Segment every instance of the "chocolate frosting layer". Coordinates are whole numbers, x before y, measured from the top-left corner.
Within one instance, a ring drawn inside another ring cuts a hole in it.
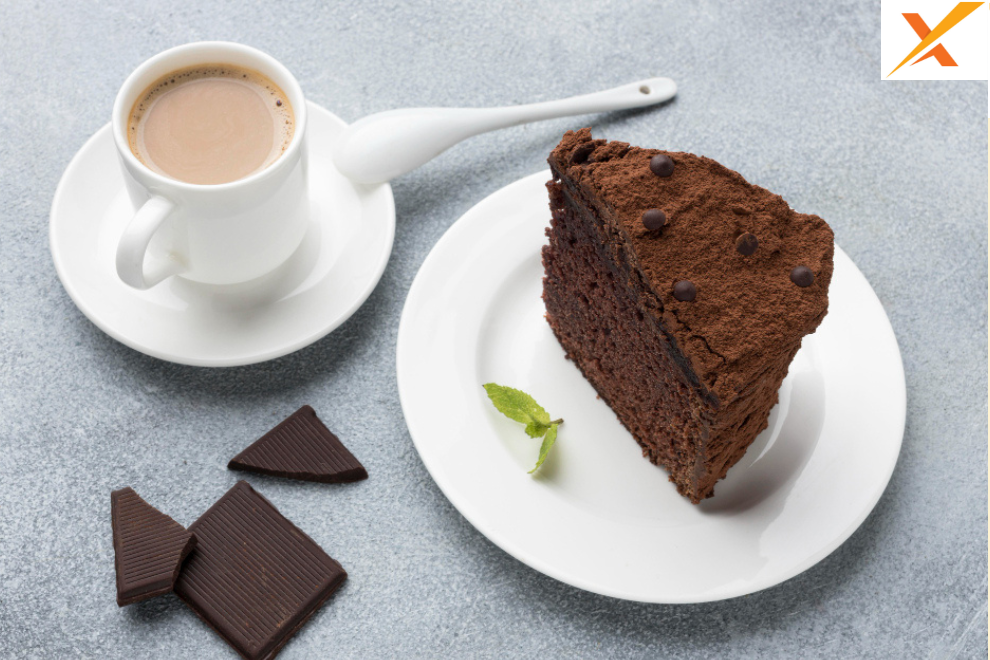
[[[827,313],[827,293],[833,270],[833,232],[821,217],[794,212],[781,197],[746,181],[741,175],[704,156],[631,147],[626,143],[592,139],[590,128],[567,132],[550,157],[551,163],[579,185],[617,221],[630,240],[634,253],[629,259],[642,271],[655,299],[647,306],[660,317],[705,387],[725,406],[769,369],[766,356],[777,356],[785,346],[797,346],[804,335],[813,332]],[[660,177],[650,169],[651,158],[662,153],[674,160],[673,174]],[[667,224],[653,232],[643,225],[643,213],[656,207],[664,212]],[[814,273],[814,283],[800,288],[790,279],[793,268],[804,265]],[[696,286],[696,295],[692,301],[681,301],[674,297],[674,285],[686,279]],[[759,243],[753,255],[742,255],[736,246],[739,236],[750,232]]]

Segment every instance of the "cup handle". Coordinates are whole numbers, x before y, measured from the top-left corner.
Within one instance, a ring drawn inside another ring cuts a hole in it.
[[[153,287],[165,279],[186,269],[184,265],[172,259],[157,259],[145,269],[145,256],[152,237],[175,208],[175,204],[166,198],[157,195],[151,197],[137,212],[126,227],[119,241],[116,254],[116,266],[117,274],[123,282],[136,289],[143,290]]]

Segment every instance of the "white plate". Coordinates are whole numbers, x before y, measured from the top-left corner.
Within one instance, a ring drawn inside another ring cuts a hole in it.
[[[905,387],[900,354],[887,317],[869,284],[844,252],[836,248],[829,313],[816,333],[806,338],[784,382],[768,428],[716,488],[716,496],[696,506],[678,495],[666,472],[643,459],[639,446],[564,354],[543,317],[541,250],[550,218],[545,183],[550,173],[542,172],[513,183],[480,202],[453,225],[429,254],[409,292],[399,328],[397,358],[399,394],[410,433],[427,469],[446,496],[473,525],[504,550],[535,569],[576,587],[614,597],[646,602],[683,603],[725,599],[767,588],[810,568],[846,540],[871,511],[886,486],[899,453],[905,421]],[[555,449],[536,478],[526,473],[535,463],[540,443],[492,407],[481,386],[489,380],[530,392],[555,417],[564,417]]]
[[[378,283],[390,256],[395,226],[395,210],[390,185],[355,185],[335,170],[330,155],[335,137],[347,124],[323,108],[309,102],[308,175],[313,218],[301,248],[275,272],[245,285],[216,287],[173,278],[149,290],[140,292],[120,282],[113,265],[117,239],[135,211],[124,188],[109,124],[98,131],[74,157],[62,177],[53,200],[50,223],[50,247],[57,271],[65,289],[81,311],[107,334],[130,347],[157,358],[195,366],[232,366],[256,363],[282,356],[315,342],[340,325],[358,309]]]

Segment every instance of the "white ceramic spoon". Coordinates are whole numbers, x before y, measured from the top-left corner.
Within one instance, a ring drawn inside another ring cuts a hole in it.
[[[670,100],[676,93],[676,83],[668,78],[656,77],[595,93],[553,101],[526,105],[495,108],[415,108],[386,111],[360,119],[343,131],[334,149],[334,161],[338,170],[353,181],[360,183],[381,183],[408,172],[430,160],[462,140],[481,133],[525,123],[566,116],[644,107]]]

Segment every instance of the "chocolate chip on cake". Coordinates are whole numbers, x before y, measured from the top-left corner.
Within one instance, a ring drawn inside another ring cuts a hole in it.
[[[745,256],[750,256],[757,250],[759,242],[756,236],[751,233],[744,233],[737,238],[736,243],[736,248],[739,253]]]
[[[642,218],[643,224],[648,231],[656,231],[662,228],[666,223],[666,215],[661,209],[653,208],[643,213]]]
[[[658,176],[663,177],[670,177],[674,170],[674,161],[668,156],[663,154],[659,154],[652,157],[649,164],[651,171]]]
[[[689,302],[694,301],[697,291],[696,287],[690,280],[683,280],[676,282],[673,288],[673,294],[676,299],[683,302]]]
[[[791,271],[790,278],[794,283],[800,287],[808,287],[812,285],[814,281],[814,275],[808,267],[802,265],[796,267]]]

